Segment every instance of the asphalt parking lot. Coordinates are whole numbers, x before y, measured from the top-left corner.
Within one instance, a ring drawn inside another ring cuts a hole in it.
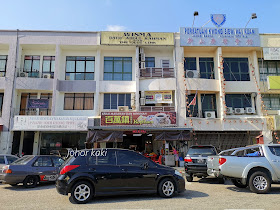
[[[91,208],[98,209],[279,209],[279,205],[280,185],[273,185],[270,194],[255,194],[250,192],[249,189],[240,189],[232,185],[230,181],[226,181],[225,184],[219,184],[215,179],[209,178],[204,179],[194,179],[194,182],[190,183],[186,182],[186,191],[183,193],[171,199],[167,199],[161,198],[156,195],[133,195],[125,196],[103,197],[96,198],[88,204],[80,205],[70,203],[68,197],[58,194],[53,184],[44,184],[32,189],[26,189],[21,185],[14,187],[8,185],[0,184],[0,209],[83,209],[87,209]]]

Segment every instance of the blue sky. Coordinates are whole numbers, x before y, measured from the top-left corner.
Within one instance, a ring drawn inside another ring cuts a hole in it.
[[[119,30],[132,31],[165,32],[178,32],[180,27],[185,27],[192,26],[193,18],[193,12],[198,10],[199,14],[195,21],[195,26],[199,27],[206,23],[210,18],[210,14],[226,14],[227,19],[223,27],[234,28],[244,28],[252,13],[256,13],[258,18],[250,21],[248,28],[259,28],[260,33],[280,33],[280,0],[176,0],[112,0],[50,0],[46,1],[34,0],[14,0],[10,1],[4,0],[0,0],[1,4],[1,9],[0,16],[2,21],[0,23],[0,29],[15,29],[46,30],[63,30],[86,31]],[[215,27],[211,22],[205,27]]]

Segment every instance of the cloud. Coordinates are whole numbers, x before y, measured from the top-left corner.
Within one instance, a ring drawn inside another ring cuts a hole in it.
[[[127,29],[127,27],[119,25],[107,25],[106,31],[126,31]]]

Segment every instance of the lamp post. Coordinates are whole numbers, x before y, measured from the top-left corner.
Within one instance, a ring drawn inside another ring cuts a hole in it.
[[[251,17],[250,18],[245,27],[246,28],[251,19],[256,19],[257,17],[256,13],[252,13]]]
[[[194,26],[195,16],[198,16],[199,15],[198,11],[195,11],[193,15],[194,17],[192,27]]]

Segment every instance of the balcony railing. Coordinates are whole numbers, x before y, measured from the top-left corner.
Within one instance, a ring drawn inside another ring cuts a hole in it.
[[[174,70],[174,68],[161,68],[151,67],[147,67],[149,68],[141,69],[140,70],[140,77],[151,78],[171,78],[175,77]]]
[[[54,78],[54,73],[52,72],[47,72],[31,71],[33,72],[28,71],[20,70],[17,75],[18,77],[22,77],[37,78],[48,78],[46,79]]]
[[[51,109],[21,109],[19,115],[51,115]]]
[[[173,112],[175,111],[175,107],[173,106],[141,106],[140,109],[140,111],[151,112],[157,112],[162,111],[169,112]]]

